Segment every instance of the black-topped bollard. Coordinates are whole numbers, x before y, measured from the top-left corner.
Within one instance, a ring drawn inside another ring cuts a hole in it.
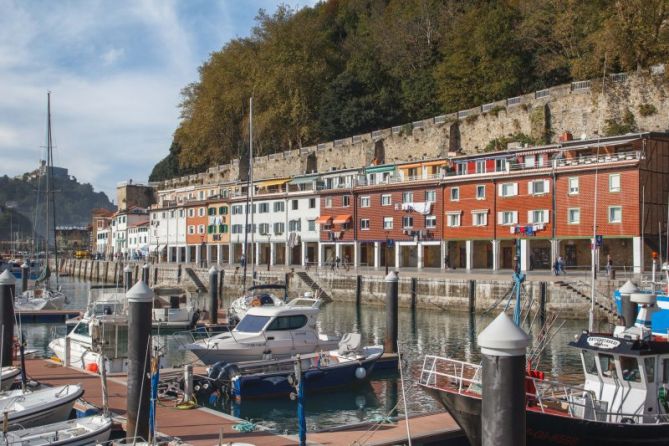
[[[622,316],[624,320],[624,324],[625,328],[634,327],[638,309],[638,305],[631,301],[631,295],[639,292],[639,288],[635,284],[630,281],[628,281],[618,290],[621,296],[622,312]]]
[[[126,438],[140,437],[148,440],[149,432],[149,407],[151,391],[148,374],[150,370],[151,344],[152,310],[154,295],[153,291],[143,281],[138,281],[126,294],[128,301],[128,366],[127,389],[127,423]]]
[[[384,353],[397,353],[398,351],[397,345],[398,333],[398,292],[399,278],[397,272],[392,271],[385,277],[386,287],[386,331],[384,343]]]
[[[145,263],[142,268],[142,280],[145,284],[149,285],[150,267],[148,263]]]
[[[356,296],[356,305],[359,306],[361,305],[361,301],[362,283],[362,276],[357,274],[356,279],[356,292],[355,290]]]
[[[546,310],[547,282],[540,282],[540,302],[539,311],[540,325],[543,326],[545,322]]]
[[[417,293],[417,288],[418,280],[416,277],[412,277],[411,280],[411,309],[414,310],[416,309]]]
[[[526,442],[526,398],[525,387],[526,349],[530,342],[529,336],[512,321],[503,311],[494,321],[479,334],[478,341],[483,356],[482,367],[481,446],[524,446]]]
[[[126,292],[128,292],[132,285],[133,281],[133,274],[131,266],[129,264],[123,269],[124,285]]]
[[[21,287],[22,292],[26,291],[28,288],[28,284],[30,273],[30,265],[26,262],[24,262],[21,266],[21,267],[22,289]]]
[[[210,323],[213,324],[217,324],[218,318],[218,269],[213,265],[209,270],[209,301]]]
[[[2,356],[1,361],[1,367],[12,366],[12,341],[14,333],[15,318],[14,311],[15,284],[16,279],[7,268],[0,276],[0,319],[2,322],[2,330],[1,335],[3,339],[0,353]]]
[[[223,300],[224,284],[225,270],[221,269],[219,272],[218,296],[219,298],[219,307],[223,307]]]
[[[468,298],[469,300],[469,310],[470,314],[475,312],[476,302],[476,281],[474,280],[469,280]]]

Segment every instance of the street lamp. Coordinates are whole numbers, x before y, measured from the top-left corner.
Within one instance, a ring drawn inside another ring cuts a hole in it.
[[[388,250],[389,246],[389,231],[386,230],[385,233],[386,237],[385,246],[385,271],[386,277],[389,273],[389,265],[388,267],[389,259],[389,254]]]

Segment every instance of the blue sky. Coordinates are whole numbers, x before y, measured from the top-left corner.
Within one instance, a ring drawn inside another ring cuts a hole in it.
[[[259,8],[273,13],[280,2],[265,0],[117,0],[113,1],[91,0],[65,1],[37,0],[0,0],[0,174],[16,175],[34,169],[43,157],[46,131],[46,92],[52,90],[52,122],[55,164],[66,168],[82,182],[89,182],[115,199],[115,183],[129,179],[139,182],[146,181],[153,165],[167,155],[173,132],[178,124],[179,93],[182,87],[197,79],[197,69],[212,51],[218,50],[230,39],[249,35]],[[294,8],[315,4],[316,0],[283,1]]]

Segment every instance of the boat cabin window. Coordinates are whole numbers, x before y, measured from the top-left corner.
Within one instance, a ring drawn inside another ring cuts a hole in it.
[[[615,361],[613,356],[608,354],[604,354],[600,353],[599,355],[599,359],[602,376],[610,378],[617,378],[616,374]]]
[[[291,316],[280,316],[274,319],[267,329],[269,331],[292,330],[301,328],[305,326],[307,322],[307,317],[303,315],[293,315]]]
[[[89,336],[89,330],[88,323],[82,322],[75,326],[75,327],[73,331],[73,334],[85,336]]]
[[[590,374],[597,375],[598,373],[596,363],[596,355],[592,352],[588,350],[582,350],[582,354],[585,373]]]
[[[648,357],[644,359],[644,363],[646,379],[648,383],[653,383],[655,380],[655,358],[653,357]]]
[[[270,316],[263,316],[249,315],[247,314],[238,324],[235,329],[237,332],[241,332],[254,333],[260,332],[270,319]]]
[[[639,363],[635,357],[620,356],[620,361],[623,379],[626,381],[635,382],[641,382],[641,378],[639,368]]]

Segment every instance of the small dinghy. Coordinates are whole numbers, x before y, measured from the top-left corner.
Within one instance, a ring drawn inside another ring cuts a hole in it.
[[[75,401],[83,395],[83,388],[79,385],[65,385],[26,392],[19,390],[9,391],[0,395],[0,415],[6,411],[10,428],[24,428],[65,421],[69,416]]]
[[[16,377],[20,374],[20,368],[11,366],[2,367],[0,371],[0,381],[1,379],[0,389],[7,390],[11,387],[14,382]]]
[[[44,445],[53,446],[81,446],[106,442],[110,436],[112,424],[111,418],[100,415],[94,415],[31,428],[12,431],[5,434],[0,433],[0,444],[27,446],[40,446]]]

